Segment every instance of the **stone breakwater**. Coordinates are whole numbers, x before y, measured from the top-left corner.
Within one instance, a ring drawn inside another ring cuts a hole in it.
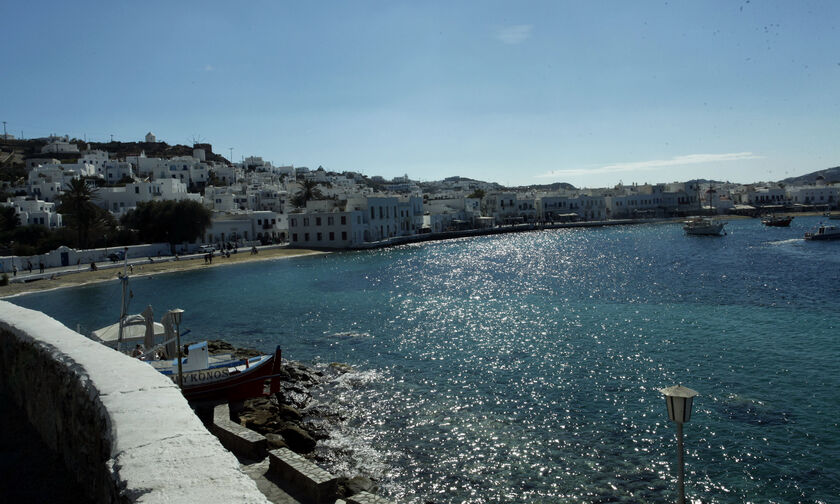
[[[348,366],[336,363],[329,365],[323,371],[300,362],[283,360],[281,390],[270,397],[249,399],[237,407],[231,407],[231,420],[266,437],[270,450],[286,448],[319,465],[328,465],[343,454],[325,448],[325,443],[320,444],[321,449],[316,450],[320,441],[328,441],[336,428],[346,420],[339,408],[316,399],[314,394],[330,388],[332,382],[353,370]],[[338,497],[344,498],[364,492],[375,493],[378,489],[378,484],[371,476],[360,471],[338,475]],[[223,341],[213,341],[208,343],[212,353],[232,353],[237,356],[246,357],[258,354],[256,350],[238,349]]]
[[[50,450],[58,454],[74,479],[82,484],[87,495],[96,502],[183,502],[222,503],[237,502],[268,503],[253,481],[240,470],[238,462],[199,421],[176,386],[168,379],[143,362],[120,354],[73,331],[42,313],[0,301],[0,388],[19,407]]]

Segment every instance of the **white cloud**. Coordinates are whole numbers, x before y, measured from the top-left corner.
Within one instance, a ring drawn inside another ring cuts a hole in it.
[[[556,170],[536,176],[540,178],[550,178],[565,175],[578,175],[612,173],[623,172],[652,170],[664,167],[725,162],[758,159],[763,158],[750,152],[742,152],[738,153],[710,154],[693,154],[673,157],[672,159],[619,163],[593,168],[580,168]]]
[[[533,26],[531,25],[514,25],[500,28],[496,34],[496,38],[502,42],[509,45],[514,45],[519,44],[530,38]]]

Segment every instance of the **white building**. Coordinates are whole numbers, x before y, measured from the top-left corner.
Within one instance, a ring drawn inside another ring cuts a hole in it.
[[[238,247],[251,242],[259,241],[265,243],[286,241],[288,231],[287,222],[282,216],[274,212],[266,211],[236,211],[232,212],[213,212],[211,224],[205,232],[203,239],[206,244],[217,244],[236,243]]]
[[[370,233],[368,225],[365,221],[365,212],[360,210],[341,211],[337,208],[332,211],[308,211],[304,213],[293,213],[288,215],[289,235],[289,241],[292,246],[303,247],[339,249],[356,248],[370,240]]]
[[[78,145],[69,142],[69,136],[53,136],[48,137],[48,143],[40,149],[42,153],[79,153]]]
[[[145,142],[150,143],[156,143],[156,139],[155,135],[151,132],[148,132],[145,136]]]
[[[790,202],[794,204],[836,207],[838,203],[838,187],[819,185],[817,186],[800,186],[787,188],[787,195]]]
[[[172,179],[150,181],[141,181],[127,184],[122,187],[103,187],[98,189],[94,203],[118,216],[136,207],[138,203],[144,202],[174,200],[174,201],[189,200],[201,202],[201,195],[187,192],[186,185],[178,180]]]
[[[18,196],[14,198],[7,199],[3,206],[10,206],[14,208],[19,219],[21,225],[42,225],[52,229],[62,227],[62,215],[56,212],[55,203],[40,200],[22,196]]]

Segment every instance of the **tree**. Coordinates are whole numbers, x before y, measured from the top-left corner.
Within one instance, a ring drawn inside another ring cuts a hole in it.
[[[101,214],[100,209],[92,202],[96,197],[97,189],[91,189],[83,179],[73,179],[67,185],[67,190],[59,197],[60,203],[58,212],[62,214],[66,224],[77,231],[77,246],[82,249],[87,247],[90,229]]]
[[[146,242],[168,242],[173,249],[175,244],[194,241],[204,235],[205,230],[211,224],[211,212],[197,201],[186,200],[178,201],[168,200],[166,201],[155,201],[138,204],[136,208],[126,213],[121,220],[123,225],[137,231],[140,240]]]
[[[14,207],[10,206],[2,206],[0,209],[0,232],[8,232],[13,230],[20,225],[20,219]]]
[[[313,200],[322,199],[323,195],[318,188],[318,183],[310,179],[304,179],[301,183],[301,188],[291,199],[291,203],[296,207],[301,208],[305,207],[307,202]]]
[[[483,199],[486,194],[486,192],[482,189],[476,189],[475,191],[468,196],[466,197],[470,198]]]

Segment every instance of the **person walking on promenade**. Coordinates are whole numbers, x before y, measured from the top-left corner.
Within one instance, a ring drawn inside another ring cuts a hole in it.
[[[32,268],[33,268],[31,261],[28,261],[27,267],[28,271],[31,275],[32,272]]]
[[[17,266],[15,264],[13,267],[13,276],[16,277],[18,270]]]
[[[43,262],[39,262],[39,273],[43,274],[45,269],[45,266]]]

